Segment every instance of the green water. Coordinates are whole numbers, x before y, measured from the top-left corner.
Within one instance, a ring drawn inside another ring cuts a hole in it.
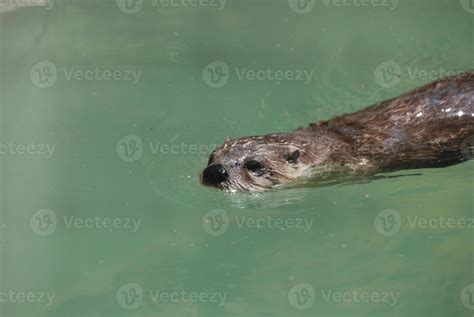
[[[56,1],[50,9],[42,7],[26,8],[0,15],[0,180],[0,316],[470,316],[474,315],[473,178],[474,161],[448,168],[397,173],[414,175],[351,185],[276,191],[259,196],[231,195],[200,186],[198,180],[211,149],[228,137],[287,131],[346,112],[355,111],[428,82],[446,73],[474,69],[474,17],[467,1],[400,0],[395,6],[356,6],[361,1],[331,2],[320,0],[304,14],[284,0],[228,0],[222,9],[211,6],[166,6],[166,2],[145,1],[137,13],[123,13],[115,1]],[[254,71],[259,71],[260,80],[252,80]]]

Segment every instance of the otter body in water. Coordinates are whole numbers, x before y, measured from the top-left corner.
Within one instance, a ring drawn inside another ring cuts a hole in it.
[[[327,121],[315,123],[290,133],[281,133],[228,140],[212,154],[201,178],[203,184],[234,192],[239,191],[259,192],[285,185],[312,183],[332,183],[354,178],[365,177],[379,173],[418,168],[445,167],[471,159],[474,142],[474,71],[434,82],[400,97],[385,101],[357,112],[340,116]]]

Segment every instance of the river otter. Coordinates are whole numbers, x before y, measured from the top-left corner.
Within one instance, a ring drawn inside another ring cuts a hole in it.
[[[208,164],[200,177],[203,184],[234,192],[239,191],[258,192],[286,185],[314,183],[335,182],[405,169],[443,167],[456,164],[474,157],[474,72],[469,72],[437,81],[399,97],[382,102],[357,112],[336,117],[330,120],[311,124],[307,127],[298,129],[291,133],[280,133],[261,136],[246,137],[233,140],[227,139],[223,145],[211,154]]]

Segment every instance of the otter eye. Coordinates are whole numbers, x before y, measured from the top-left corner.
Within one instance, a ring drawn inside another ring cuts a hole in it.
[[[257,172],[262,170],[264,168],[263,164],[255,160],[249,160],[245,162],[245,167],[249,170],[253,172]]]
[[[286,156],[286,160],[291,163],[296,163],[300,156],[300,151],[298,150],[296,150]]]

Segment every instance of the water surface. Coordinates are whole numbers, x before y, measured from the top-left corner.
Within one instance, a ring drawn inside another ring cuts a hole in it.
[[[1,316],[465,316],[471,316],[474,303],[473,238],[473,161],[449,168],[399,172],[413,175],[354,184],[278,191],[255,196],[226,194],[198,185],[199,173],[206,164],[209,152],[226,138],[290,130],[356,110],[424,84],[446,73],[474,69],[474,17],[467,2],[451,1],[399,1],[395,7],[320,1],[305,15],[289,1],[227,1],[222,9],[210,6],[165,6],[166,2],[144,1],[140,10],[114,1],[70,1],[55,1],[51,8],[40,7],[25,8],[0,15],[0,142],[11,150],[1,155],[0,274]],[[22,303],[12,292],[36,297]],[[277,80],[267,70],[284,72],[287,77]],[[265,71],[262,79],[253,79],[256,71]]]

